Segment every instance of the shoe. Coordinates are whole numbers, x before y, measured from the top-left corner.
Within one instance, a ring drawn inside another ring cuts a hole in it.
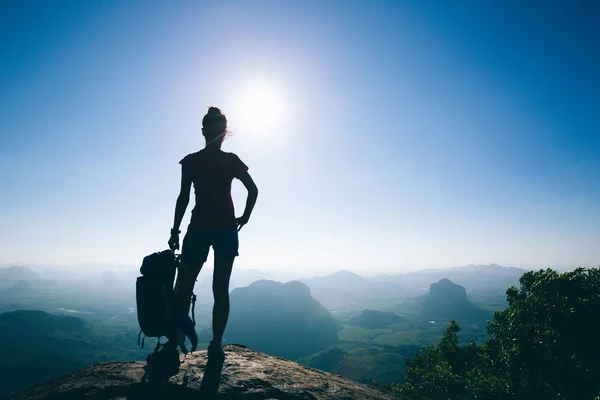
[[[147,371],[152,379],[161,380],[167,380],[172,376],[176,375],[179,371],[180,364],[179,353],[175,343],[167,342],[160,351],[148,355],[147,360]]]
[[[224,359],[225,355],[224,356],[224,351],[220,342],[217,342],[211,341],[208,347],[207,352],[208,359],[215,359],[219,360],[220,359]]]

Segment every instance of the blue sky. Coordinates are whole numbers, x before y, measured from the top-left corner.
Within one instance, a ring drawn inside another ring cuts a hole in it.
[[[363,272],[400,272],[422,268],[493,262],[533,268],[546,267],[598,266],[600,258],[600,77],[599,6],[593,2],[441,1],[410,2],[396,1],[276,1],[176,2],[61,1],[35,2],[5,1],[0,7],[0,141],[0,263],[71,265],[90,263],[138,265],[144,255],[166,247],[179,181],[179,159],[202,147],[201,119],[208,105],[217,105],[228,115],[234,133],[223,146],[246,162],[261,191],[251,223],[240,233],[239,267],[319,273],[345,268]],[[263,98],[250,89],[258,83],[276,94],[278,106],[251,100]],[[233,195],[239,214],[244,206],[244,189],[236,182]],[[251,109],[253,125],[239,117]]]

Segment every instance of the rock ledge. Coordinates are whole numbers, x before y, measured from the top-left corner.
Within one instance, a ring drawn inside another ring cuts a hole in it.
[[[227,345],[225,349],[226,358],[222,366],[207,365],[207,358],[205,349],[181,357],[182,363],[178,374],[170,378],[168,382],[161,384],[150,383],[144,378],[146,362],[110,362],[98,364],[51,380],[11,394],[4,400],[57,400],[82,398],[87,399],[189,399],[193,398],[242,399],[358,399],[389,400],[397,398],[371,387],[357,383],[341,376],[302,366],[285,359],[271,356],[237,345]]]

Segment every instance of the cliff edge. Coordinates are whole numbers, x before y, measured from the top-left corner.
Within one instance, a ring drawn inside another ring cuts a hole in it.
[[[224,348],[226,356],[224,363],[208,363],[206,351],[199,351],[180,357],[181,364],[179,373],[163,383],[158,384],[148,380],[145,369],[146,363],[141,361],[129,362],[110,362],[98,364],[13,393],[3,399],[8,400],[26,400],[101,399],[129,400],[146,399],[196,399],[200,398],[233,399],[360,399],[389,400],[397,398],[371,387],[354,382],[341,376],[306,367],[282,358],[270,356],[239,345],[229,345]]]

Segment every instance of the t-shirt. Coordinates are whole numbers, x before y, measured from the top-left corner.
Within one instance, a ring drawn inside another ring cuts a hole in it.
[[[195,198],[195,204],[188,229],[219,228],[235,228],[235,219],[234,207],[231,195],[231,185],[233,178],[237,178],[249,168],[235,154],[224,152],[219,149],[204,149],[188,155],[180,161],[183,170],[190,175],[194,186]]]

